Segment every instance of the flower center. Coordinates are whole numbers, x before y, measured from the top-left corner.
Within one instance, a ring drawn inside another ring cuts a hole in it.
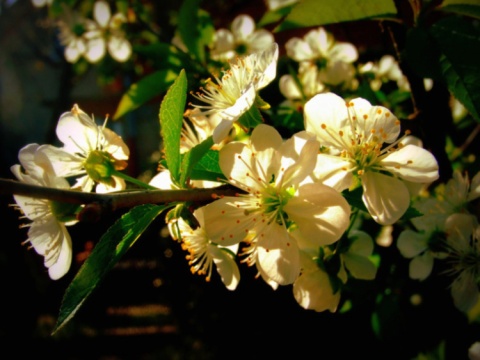
[[[270,184],[262,195],[262,203],[261,207],[262,211],[267,217],[269,223],[273,221],[277,222],[278,224],[283,225],[288,227],[289,223],[288,216],[283,209],[284,207],[293,196],[294,189],[292,187],[287,189],[281,189],[280,191],[274,187],[274,184]]]
[[[109,153],[102,151],[98,150],[94,150],[89,153],[84,165],[87,173],[90,178],[95,181],[104,183],[109,184],[114,181],[111,177],[116,171],[114,166],[115,161]]]
[[[55,201],[50,201],[49,206],[52,213],[60,222],[66,222],[71,221],[76,219],[76,211],[81,207],[77,204],[68,203]]]

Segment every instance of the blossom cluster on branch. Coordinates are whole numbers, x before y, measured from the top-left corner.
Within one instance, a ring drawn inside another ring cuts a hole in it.
[[[114,13],[106,1],[93,1],[89,7],[72,8],[61,1],[32,1],[36,7],[48,6],[56,22],[66,61],[75,65],[84,61],[96,65],[108,56],[122,66],[155,67],[157,72],[139,74],[137,83],[126,91],[113,118],[99,125],[76,104],[60,116],[55,133],[63,146],[28,144],[19,151],[19,163],[10,168],[18,181],[33,185],[101,194],[181,190],[193,195],[191,200],[159,204],[156,213],[141,200],[131,212],[148,223],[162,212],[171,237],[182,245],[192,272],[211,280],[218,276],[228,290],[235,290],[241,280],[242,265],[255,267],[257,276],[274,289],[291,285],[294,299],[305,309],[335,312],[345,303],[342,294],[352,280],[373,281],[384,264],[379,249],[386,245],[396,249],[399,261],[408,262],[411,281],[423,281],[432,276],[449,276],[452,303],[458,310],[470,316],[480,305],[480,233],[478,202],[480,195],[480,175],[476,157],[459,156],[455,145],[435,146],[431,139],[432,107],[426,99],[440,87],[448,92],[449,103],[441,104],[450,128],[460,128],[460,123],[478,130],[478,106],[474,83],[458,89],[458,81],[479,73],[450,73],[417,65],[416,48],[422,45],[412,38],[406,46],[396,36],[398,22],[407,22],[393,4],[351,20],[379,21],[375,17],[389,13],[382,23],[391,34],[392,46],[388,53],[374,54],[344,39],[338,40],[328,28],[329,19],[311,25],[303,9],[317,9],[314,1],[272,1],[265,4],[265,15],[260,21],[249,14],[238,14],[228,27],[215,27],[212,17],[194,1],[186,1],[178,14],[178,25],[169,40],[152,40],[151,32],[161,34],[146,13],[125,3]],[[51,279],[59,279],[71,269],[72,241],[66,227],[76,225],[86,204],[48,200],[40,193],[34,197],[14,193],[15,203],[29,221],[28,243],[42,256]],[[147,182],[125,175],[130,150],[120,136],[108,128],[108,121],[121,121],[122,116],[162,94],[159,116],[163,156],[155,173]],[[143,226],[116,239],[107,234],[99,241],[107,243],[133,243],[143,230]],[[428,29],[443,52],[442,33],[450,25],[448,12],[440,7],[437,12],[445,11],[443,27]],[[69,309],[61,312],[60,328],[82,303],[65,295]],[[279,43],[278,31],[288,31],[288,26],[305,31]],[[212,189],[209,202],[194,202],[194,193],[201,189]],[[82,265],[88,267],[109,255],[103,247]],[[81,272],[77,273],[69,292],[80,291]],[[430,13],[412,6],[416,21]],[[120,229],[123,221],[131,221],[128,213],[111,227]],[[460,61],[446,51],[441,61]],[[215,191],[226,186],[232,190],[230,196]],[[189,12],[195,14],[189,24]],[[168,70],[175,75],[168,79]]]

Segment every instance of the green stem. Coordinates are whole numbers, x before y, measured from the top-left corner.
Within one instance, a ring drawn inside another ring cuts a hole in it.
[[[112,174],[125,180],[131,183],[146,189],[154,190],[158,190],[158,188],[154,187],[135,178],[129,176],[124,173],[114,170]]]

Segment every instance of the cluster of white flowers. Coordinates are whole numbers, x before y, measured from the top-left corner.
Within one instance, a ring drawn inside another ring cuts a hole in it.
[[[260,277],[273,288],[283,285],[293,284],[294,295],[299,304],[308,309],[336,311],[340,299],[340,287],[347,282],[349,275],[358,279],[375,279],[376,267],[369,258],[373,251],[373,241],[369,235],[357,229],[348,230],[352,209],[341,193],[363,186],[363,201],[371,217],[381,225],[393,224],[405,213],[418,186],[412,184],[427,185],[438,178],[438,165],[432,154],[420,146],[403,142],[400,136],[400,121],[387,108],[372,105],[364,99],[358,98],[347,101],[330,92],[319,94],[306,102],[304,111],[305,129],[284,140],[276,129],[266,124],[255,125],[249,136],[238,139],[232,128],[256,103],[257,93],[275,78],[279,47],[275,43],[265,50],[236,58],[221,79],[209,80],[204,88],[192,96],[208,105],[193,104],[182,132],[182,151],[187,151],[211,135],[219,154],[219,165],[228,183],[240,189],[238,196],[220,198],[195,210],[192,219],[170,218],[169,227],[172,237],[181,242],[184,249],[188,251],[192,272],[205,275],[210,280],[214,266],[229,290],[236,288],[240,279],[240,273],[234,258],[239,257],[250,266],[255,266]],[[164,169],[149,184],[164,189],[173,188],[168,172]],[[344,246],[334,246],[341,238]],[[330,266],[336,262],[341,266]]]
[[[64,51],[65,59],[71,63],[75,63],[83,56],[89,63],[96,63],[103,59],[107,52],[115,60],[119,62],[124,62],[128,60],[132,53],[132,46],[130,42],[127,38],[123,26],[127,21],[126,16],[122,13],[118,12],[112,15],[110,7],[106,1],[99,0],[94,3],[93,12],[93,19],[86,18],[81,14],[68,8],[64,12],[63,16],[57,23],[60,32],[59,37],[61,43],[64,47]]]
[[[323,27],[310,30],[302,37],[294,37],[285,42],[285,52],[293,70],[281,76],[278,83],[281,94],[286,98],[285,105],[303,116],[303,129],[284,140],[279,131],[256,116],[271,106],[260,97],[260,91],[276,80],[280,48],[271,32],[257,27],[252,16],[243,14],[234,18],[229,29],[217,28],[208,47],[210,59],[229,67],[205,81],[205,85],[191,95],[199,103],[189,104],[181,130],[180,153],[184,154],[211,137],[219,157],[219,166],[228,184],[239,189],[237,196],[215,198],[211,203],[196,208],[188,217],[166,217],[172,239],[182,243],[193,272],[211,279],[215,268],[228,290],[236,289],[241,278],[237,259],[256,268],[258,276],[273,288],[283,285],[293,285],[293,294],[298,304],[307,309],[336,311],[340,301],[342,287],[350,278],[374,280],[377,269],[371,258],[375,242],[353,222],[358,213],[382,226],[395,225],[412,205],[423,215],[410,220],[413,226],[400,233],[397,243],[400,253],[410,260],[409,274],[412,279],[425,280],[432,272],[435,259],[447,262],[454,280],[451,288],[455,305],[464,312],[478,302],[480,269],[479,226],[477,218],[467,211],[468,203],[480,197],[480,172],[471,181],[456,171],[441,196],[422,198],[421,191],[439,178],[438,165],[434,156],[411,138],[408,131],[401,137],[401,121],[386,107],[373,105],[366,99],[354,96],[343,98],[335,92],[355,93],[362,75],[374,93],[380,92],[384,83],[393,82],[401,92],[411,90],[394,56],[386,55],[377,61],[356,66],[360,54],[352,43],[338,41]],[[11,168],[20,181],[49,187],[70,188],[66,178],[75,177],[73,188],[85,191],[107,192],[126,189],[125,178],[118,173],[125,168],[129,153],[123,139],[104,126],[99,126],[76,105],[58,119],[57,134],[64,147],[32,144],[20,150],[20,164]],[[107,1],[95,1],[93,8],[93,20],[65,10],[66,18],[58,24],[66,59],[73,63],[83,57],[93,64],[108,54],[120,63],[130,58],[132,47],[121,27],[128,21],[122,13],[112,14]],[[45,259],[51,278],[58,279],[68,271],[71,260],[71,240],[64,226],[74,224],[79,207],[15,196],[18,205],[32,222],[28,241]],[[147,186],[161,189],[178,189],[168,169],[161,168]],[[361,189],[363,210],[352,208],[344,194]],[[226,181],[190,180],[188,186],[192,188],[215,188]],[[273,11],[298,1],[267,1],[266,6]],[[186,49],[178,35],[173,40],[179,50]],[[34,5],[40,7],[51,2],[34,0]]]
[[[477,303],[480,295],[479,290],[480,262],[480,227],[477,217],[470,207],[471,203],[480,198],[480,173],[476,174],[470,182],[468,174],[463,174],[456,170],[452,178],[445,184],[441,184],[434,189],[436,193],[434,197],[420,197],[415,200],[414,207],[421,211],[423,215],[412,219],[413,229],[406,229],[399,236],[397,245],[402,255],[410,259],[409,274],[411,278],[423,281],[430,276],[434,267],[435,258],[448,264],[446,273],[453,278],[451,290],[455,305],[462,311],[467,312]]]
[[[19,163],[10,168],[19,181],[29,184],[60,189],[74,189],[90,193],[96,183],[96,192],[108,192],[124,189],[126,185],[124,179],[118,176],[118,171],[126,167],[129,154],[129,149],[120,137],[104,125],[98,126],[92,118],[75,105],[72,110],[61,115],[56,128],[58,139],[64,144],[60,148],[49,145],[29,144],[19,151]],[[45,257],[45,264],[52,279],[59,279],[67,273],[71,266],[72,254],[71,239],[65,226],[74,225],[77,221],[76,215],[80,209],[79,205],[15,195],[15,200],[20,210],[31,222],[27,240],[37,252]],[[70,186],[69,178],[77,180]]]

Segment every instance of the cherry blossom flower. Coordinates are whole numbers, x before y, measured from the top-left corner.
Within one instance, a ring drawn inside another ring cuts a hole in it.
[[[120,136],[104,126],[98,126],[93,119],[80,109],[78,105],[74,105],[72,110],[61,115],[56,128],[57,137],[64,145],[61,149],[47,144],[43,150],[50,158],[54,169],[58,176],[65,177],[80,176],[73,187],[81,189],[86,192],[90,192],[96,182],[96,192],[109,192],[124,189],[126,185],[124,180],[118,176],[117,170],[125,169],[129,154],[129,149]]]
[[[321,27],[310,31],[302,38],[294,37],[288,40],[285,45],[288,56],[301,64],[310,66],[311,70],[316,70],[316,77],[317,81],[327,86],[341,86],[346,89],[355,89],[358,85],[355,76],[355,67],[351,64],[358,59],[358,53],[356,47],[350,43],[336,41],[333,35],[325,30],[325,28]]]
[[[256,264],[259,273],[267,282],[281,285],[290,284],[297,278],[300,269],[298,245],[288,230],[294,226],[306,238],[320,245],[329,244],[338,240],[349,224],[350,207],[344,198],[334,189],[319,183],[304,183],[315,166],[317,157],[318,142],[311,137],[295,136],[284,142],[279,133],[271,126],[260,124],[253,131],[248,143],[230,142],[221,149],[219,163],[222,170],[230,183],[246,192],[235,197],[224,197],[205,206],[204,211],[206,231],[213,241],[223,246],[233,245],[245,240],[249,244],[242,254],[247,256],[245,261],[250,265]]]
[[[72,249],[71,238],[65,226],[74,225],[77,221],[73,213],[79,207],[75,205],[18,195],[13,195],[16,203],[26,218],[32,221],[28,226],[28,238],[25,242],[30,244],[38,254],[44,256],[44,264],[48,271],[50,278],[56,280],[64,276],[70,268],[72,257]],[[56,176],[49,159],[40,149],[39,144],[30,144],[21,149],[19,153],[20,164],[12,165],[11,170],[18,180],[27,184],[59,189],[69,189],[70,185],[66,179]]]
[[[241,56],[263,51],[271,47],[274,42],[274,38],[271,32],[264,29],[256,29],[255,20],[250,16],[242,13],[234,18],[231,25],[231,30],[223,28],[216,31],[214,37],[214,43],[211,50],[212,59],[225,61],[232,59],[236,56]]]
[[[85,56],[90,63],[95,63],[101,60],[105,55],[107,51],[113,59],[119,62],[124,62],[128,60],[132,53],[132,46],[130,42],[126,37],[122,26],[127,20],[124,14],[118,12],[112,16],[109,4],[105,1],[100,0],[95,2],[93,15],[97,25],[86,32],[85,37],[87,40]]]
[[[98,26],[93,20],[85,18],[79,13],[74,11],[67,7],[66,7],[61,17],[57,22],[57,26],[59,30],[59,41],[64,47],[64,55],[67,62],[75,63],[83,56],[90,60],[86,55],[87,49],[87,40],[85,36],[86,33],[94,29]]]
[[[187,257],[191,266],[191,271],[200,275],[205,275],[207,281],[210,281],[212,276],[212,269],[214,264],[222,280],[227,289],[231,290],[235,290],[240,280],[240,273],[237,265],[235,261],[235,256],[238,249],[238,244],[228,247],[222,247],[212,242],[205,229],[204,213],[204,208],[198,208],[193,214],[199,226],[193,229],[183,218],[178,218],[178,226],[182,243],[182,248],[190,253]]]
[[[320,153],[316,173],[318,178],[340,191],[355,185],[354,179],[359,180],[363,188],[363,201],[368,211],[375,221],[383,225],[393,224],[403,215],[410,205],[410,195],[406,182],[429,184],[438,178],[438,164],[433,155],[423,148],[410,144],[404,146],[399,144],[400,122],[389,110],[381,106],[373,106],[365,99],[357,98],[347,102],[333,92],[317,95],[306,103],[304,112],[306,130],[315,134],[326,153]]]
[[[213,132],[213,140],[217,144],[227,137],[234,123],[238,119],[251,108],[254,103],[257,96],[257,92],[269,84],[276,77],[276,69],[278,57],[278,46],[275,42],[268,50],[252,54],[245,57],[241,57],[231,62],[231,67],[223,75],[221,79],[215,78],[215,82],[210,80],[206,84],[205,88],[193,95],[199,100],[207,104],[205,105],[198,105],[194,104],[193,106],[201,110],[200,115],[207,116],[218,116],[222,119]]]
[[[302,38],[294,37],[288,40],[285,46],[287,51],[287,55],[298,62],[307,61],[315,62],[315,61],[323,59],[331,62],[340,61],[351,63],[357,60],[358,54],[356,48],[353,44],[345,42],[337,42],[331,33],[327,32],[322,26],[320,28],[311,30]]]

